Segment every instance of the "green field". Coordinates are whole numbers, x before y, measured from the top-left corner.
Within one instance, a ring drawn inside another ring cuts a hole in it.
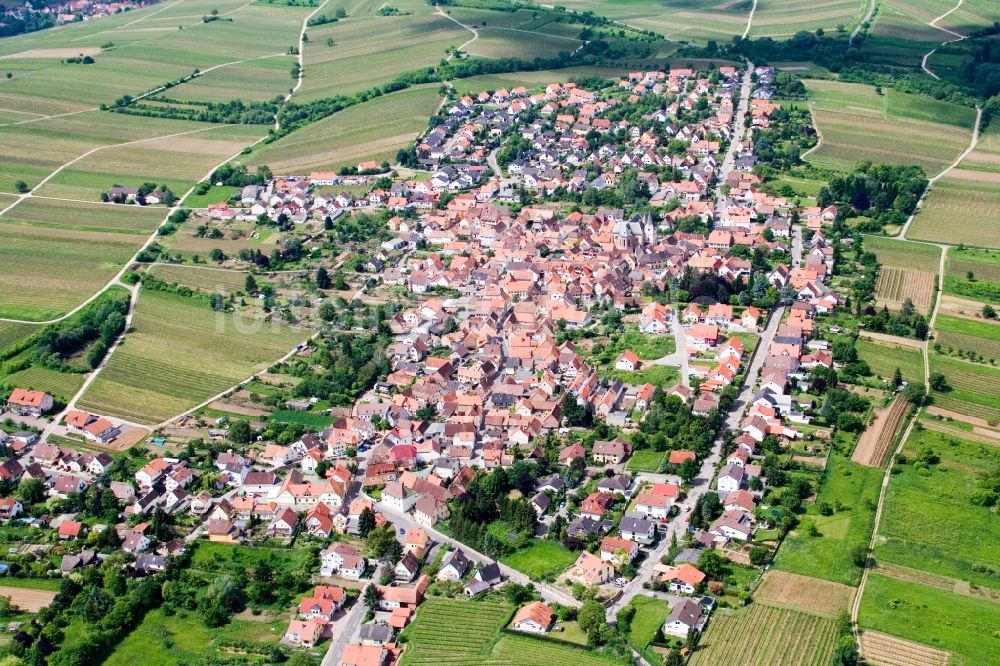
[[[912,238],[952,244],[964,243],[972,246],[1000,248],[1000,162],[1000,123],[993,122],[982,131],[976,147],[957,167],[933,185],[907,234]]]
[[[563,571],[573,564],[577,558],[577,554],[568,550],[558,542],[540,539],[532,539],[530,546],[521,549],[512,554],[502,556],[499,561],[527,575],[533,580],[538,581],[549,578]]]
[[[213,658],[227,661],[234,651],[248,645],[257,649],[266,650],[277,645],[287,625],[287,619],[283,617],[269,619],[262,615],[259,621],[233,620],[219,628],[208,628],[198,615],[185,611],[169,616],[158,609],[149,612],[140,624],[125,637],[103,664],[110,666],[133,666],[140,663],[152,666],[180,666]],[[246,663],[264,663],[253,661]]]
[[[982,357],[981,361],[993,363],[1000,361],[1000,324],[986,320],[976,320],[947,316],[939,316],[935,323],[935,342],[940,344],[945,351],[951,352],[951,350],[968,354],[975,354]]]
[[[994,250],[963,247],[954,247],[949,249],[946,265],[945,285],[945,293],[955,295],[964,298],[997,304],[1000,303],[1000,252]]]
[[[944,375],[950,389],[945,392],[932,392],[931,396],[934,404],[961,413],[985,418],[994,423],[1000,421],[1000,369],[947,357],[937,354],[931,354],[931,373],[939,372]]]
[[[195,265],[155,264],[149,268],[149,272],[157,278],[166,282],[177,284],[201,291],[227,294],[244,291],[248,273],[240,271],[214,268]]]
[[[69,401],[82,386],[84,381],[84,375],[78,373],[62,372],[38,366],[34,366],[29,368],[6,376],[0,374],[0,381],[17,387],[44,391],[63,401]]]
[[[164,209],[74,203],[34,198],[25,201],[0,218],[0,296],[0,316],[40,320],[50,318],[75,306],[102,288],[135,253],[164,217]]]
[[[4,321],[0,321],[0,351],[4,350],[15,343],[40,330],[40,327],[29,324],[23,324]]]
[[[381,97],[345,110],[310,125],[308,129],[294,132],[270,144],[264,145],[242,159],[251,165],[266,164],[277,174],[307,174],[314,170],[327,170],[356,165],[361,161],[372,160],[394,162],[396,151],[411,142],[426,128],[429,117],[434,113],[441,101],[437,85],[416,87]]]
[[[751,25],[750,37],[760,37],[787,38],[802,30],[813,32],[819,27],[832,34],[841,26],[847,33],[858,23],[867,9],[868,3],[863,0],[828,0],[817,3],[804,3],[799,0],[760,0]]]
[[[893,67],[919,69],[923,55],[940,45],[942,41],[953,38],[950,34],[928,25],[931,20],[953,8],[956,3],[949,0],[883,0],[879,5],[879,12],[867,38],[861,44],[860,53],[865,61],[878,65]]]
[[[786,537],[778,551],[775,567],[782,570],[850,585],[859,584],[862,571],[852,561],[851,552],[856,546],[868,544],[874,524],[874,513],[882,477],[882,470],[855,463],[838,453],[831,453],[825,472],[825,477],[815,502],[806,505],[806,519],[817,527],[820,536],[809,536],[801,529],[794,530]],[[828,504],[836,509],[831,516],[822,516],[818,507],[823,503]]]
[[[968,145],[975,116],[974,109],[892,90],[885,90],[883,95],[877,95],[873,86],[824,80],[806,80],[810,101],[822,139],[816,149],[809,154],[808,161],[816,166],[844,170],[850,169],[863,160],[886,163],[921,166],[930,175],[935,175],[954,160]]]
[[[995,663],[1000,649],[1000,636],[995,632],[1000,623],[1000,604],[990,601],[952,593],[910,581],[902,581],[872,573],[868,579],[857,622],[862,628],[877,630],[953,653],[948,663],[958,666]]]
[[[878,236],[864,235],[864,249],[876,255],[880,264],[884,266],[895,267],[932,272],[938,272],[941,253],[940,248],[924,243],[918,243]]]
[[[904,453],[908,460],[918,459],[930,450],[941,459],[939,463],[930,465],[896,465],[899,472],[893,475],[888,489],[875,552],[876,559],[984,586],[1000,588],[1000,554],[996,551],[1000,538],[1000,524],[991,508],[974,505],[970,498],[976,487],[977,472],[1000,468],[1000,447],[975,443],[928,429],[914,431],[906,443]]]
[[[923,356],[919,350],[912,347],[897,346],[879,343],[859,337],[855,345],[859,358],[867,363],[874,374],[884,379],[889,380],[893,377],[895,370],[899,368],[904,379],[911,382],[924,382]]]
[[[293,329],[276,322],[268,323],[241,317],[232,313],[214,313],[206,302],[160,292],[143,290],[138,300],[133,328],[100,375],[82,396],[80,407],[142,423],[157,423],[178,414],[219,393],[259,371],[308,337],[308,332]]]
[[[763,666],[769,664],[789,664],[823,666],[829,665],[837,637],[836,622],[832,619],[794,610],[774,607],[759,602],[738,611],[722,610],[715,613],[690,662],[694,666],[714,666],[718,664],[740,664],[744,666]]]

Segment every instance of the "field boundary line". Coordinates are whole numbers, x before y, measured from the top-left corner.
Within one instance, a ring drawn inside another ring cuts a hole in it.
[[[455,51],[460,51],[470,44],[478,39],[479,35],[479,31],[463,23],[457,19],[444,12],[440,5],[437,5],[436,9],[438,14],[457,24],[464,29],[472,33],[473,37],[468,40],[455,49]],[[454,57],[454,50],[447,59],[450,60]]]
[[[288,103],[292,97],[301,87],[303,83],[305,65],[304,60],[305,37],[309,21],[331,0],[325,0],[310,13],[303,20],[298,39],[298,52],[297,56],[298,70],[297,80],[294,86],[284,97],[284,103]],[[280,129],[279,113],[275,112],[275,130]]]
[[[906,235],[912,222],[922,206],[934,183],[953,169],[973,151],[978,143],[979,139],[982,117],[982,106],[976,106],[976,115],[970,143],[966,149],[948,166],[938,174],[929,178],[927,184],[919,198],[913,212],[909,217],[900,232],[897,238],[903,240],[907,240]],[[943,244],[929,243],[925,241],[925,243],[941,247],[945,246]],[[943,279],[941,283],[943,288]]]
[[[938,21],[942,20],[952,13],[960,8],[963,4],[965,0],[958,0],[955,7],[928,22],[931,27],[948,33],[955,36],[956,39],[946,40],[922,56],[921,66],[922,70],[936,80],[940,80],[940,77],[931,70],[928,66],[929,59],[941,46],[966,39],[969,35],[963,35],[946,28],[936,25]]]
[[[806,103],[810,114],[812,125],[816,132],[817,138],[817,143],[806,151],[800,155],[800,159],[804,159],[811,153],[818,149],[823,144],[823,137],[822,132],[816,118],[814,111],[813,103],[810,101]]]
[[[848,45],[852,46],[855,39],[862,29],[863,25],[871,19],[877,7],[877,0],[870,0],[866,14],[864,14],[858,24],[852,32],[849,38]]]
[[[957,4],[952,9],[933,19],[929,23],[929,25],[940,30],[947,32],[963,39],[967,37],[966,35],[962,35],[946,28],[941,27],[937,25],[937,22],[945,18],[960,8],[964,4],[964,0],[958,0]]]
[[[244,149],[226,158],[216,165],[201,178],[196,181],[178,200],[176,204],[167,210],[161,223],[151,233],[143,244],[123,266],[121,270],[114,276],[100,289],[79,305],[59,317],[43,321],[33,321],[4,318],[0,318],[0,321],[38,325],[40,326],[60,322],[72,316],[94,301],[112,286],[120,282],[122,278],[143,251],[158,237],[159,226],[166,222],[175,211],[184,208],[183,203],[194,191],[198,184],[209,179],[216,170],[243,153]],[[267,138],[265,135],[247,147],[253,147]],[[220,125],[210,129],[233,126],[231,125]],[[17,203],[0,212],[0,216]],[[143,139],[147,141],[166,137],[156,137],[152,139]]]
[[[741,39],[747,39],[748,36],[751,29],[752,23],[758,4],[758,0],[754,0],[750,11],[745,29],[742,35]]]

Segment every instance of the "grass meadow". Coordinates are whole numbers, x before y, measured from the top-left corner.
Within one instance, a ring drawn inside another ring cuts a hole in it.
[[[968,145],[975,116],[974,109],[887,89],[879,96],[873,86],[824,80],[806,80],[810,101],[819,131],[822,136],[819,146],[807,157],[808,161],[816,166],[842,170],[849,170],[862,160],[877,162],[920,166],[930,175],[935,175],[954,160]]]
[[[950,652],[949,664],[957,666],[994,663],[1000,650],[1000,639],[995,630],[1000,624],[1000,604],[990,601],[952,593],[910,581],[902,581],[872,573],[869,577],[861,605],[858,622],[860,627],[890,634]]]
[[[874,514],[882,477],[882,470],[857,464],[838,453],[832,452],[828,461],[824,478],[815,502],[807,505],[806,514],[798,528],[789,533],[779,548],[774,568],[790,572],[854,586],[859,583],[862,571],[852,561],[851,552],[856,546],[867,544],[874,525]],[[833,515],[822,516],[818,508],[823,502],[835,508]],[[810,537],[804,528],[807,523],[814,524],[821,535]]]
[[[888,489],[875,552],[876,559],[983,586],[1000,589],[1000,556],[995,547],[1000,541],[1000,527],[991,508],[974,505],[970,499],[979,473],[1000,467],[1000,448],[970,441],[928,429],[920,429],[911,434],[904,448],[904,455],[911,461],[931,450],[940,460],[936,465],[897,465],[898,473],[893,475]]]
[[[266,323],[233,314],[212,312],[206,301],[165,293],[145,290],[140,293],[132,330],[110,359],[104,370],[83,395],[80,402],[82,408],[144,424],[160,422],[184,411],[258,372],[308,337],[308,333],[277,323]]]
[[[527,575],[533,580],[542,580],[560,573],[574,563],[577,558],[577,554],[568,550],[558,542],[540,539],[532,539],[530,545],[515,552],[500,558],[501,562]]]

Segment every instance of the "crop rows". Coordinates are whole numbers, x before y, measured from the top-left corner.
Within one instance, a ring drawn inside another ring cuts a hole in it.
[[[881,467],[898,432],[909,407],[909,403],[901,396],[897,396],[889,407],[878,411],[875,423],[865,431],[859,439],[852,459],[859,463],[875,467]]]
[[[481,663],[483,653],[511,615],[511,608],[505,604],[429,599],[421,607],[414,621],[405,634],[409,645],[404,662],[412,665],[446,663],[455,665]]]
[[[946,666],[949,662],[949,655],[945,652],[888,635],[872,631],[864,631],[861,639],[865,661],[878,666]]]
[[[695,666],[704,666],[716,664],[738,663],[744,666],[753,666],[780,663],[821,666],[829,663],[836,637],[835,622],[830,619],[806,613],[757,603],[742,613],[725,615],[720,613],[713,617],[711,624],[701,642],[702,647],[694,655],[691,663]]]
[[[978,336],[949,331],[937,331],[935,340],[946,350],[950,348],[957,351],[970,352],[981,355],[988,360],[1000,360],[1000,340],[989,340]]]
[[[879,344],[862,338],[857,340],[856,346],[860,359],[866,362],[874,373],[884,379],[891,379],[896,368],[899,368],[904,379],[908,381],[923,382],[923,362],[921,353],[918,349]]]
[[[934,293],[934,274],[929,272],[903,269],[891,267],[883,267],[879,272],[876,294],[878,303],[897,308],[907,299],[910,299],[918,310],[925,312],[929,309]]]

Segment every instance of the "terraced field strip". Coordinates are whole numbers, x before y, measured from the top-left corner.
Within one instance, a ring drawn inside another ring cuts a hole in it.
[[[881,467],[884,463],[891,446],[899,432],[909,408],[909,403],[901,394],[896,396],[889,406],[876,410],[874,420],[860,437],[852,455],[852,460],[860,464],[875,467]]]
[[[902,268],[933,272],[938,271],[941,250],[935,246],[924,243],[919,243],[880,236],[864,235],[864,249],[875,254],[881,265]]]
[[[181,285],[193,289],[209,292],[216,292],[226,294],[244,290],[248,273],[243,271],[230,270],[188,265],[154,264],[147,270],[153,275],[160,280]]]
[[[764,576],[761,584],[754,593],[755,599],[782,607],[790,607],[794,609],[834,617],[849,608],[855,589],[850,586],[782,571],[771,569]]]
[[[943,373],[949,388],[946,392],[933,391],[933,402],[947,409],[986,418],[992,423],[1000,422],[1000,369],[982,364],[972,363],[935,354],[931,358],[931,372]]]
[[[878,666],[948,666],[950,653],[876,631],[866,630],[861,635],[862,653],[866,662]]]
[[[1000,603],[1000,590],[981,587],[973,587],[966,581],[936,574],[892,563],[879,561],[876,565],[876,569],[879,574],[900,580],[917,583],[945,591],[988,600]]]

